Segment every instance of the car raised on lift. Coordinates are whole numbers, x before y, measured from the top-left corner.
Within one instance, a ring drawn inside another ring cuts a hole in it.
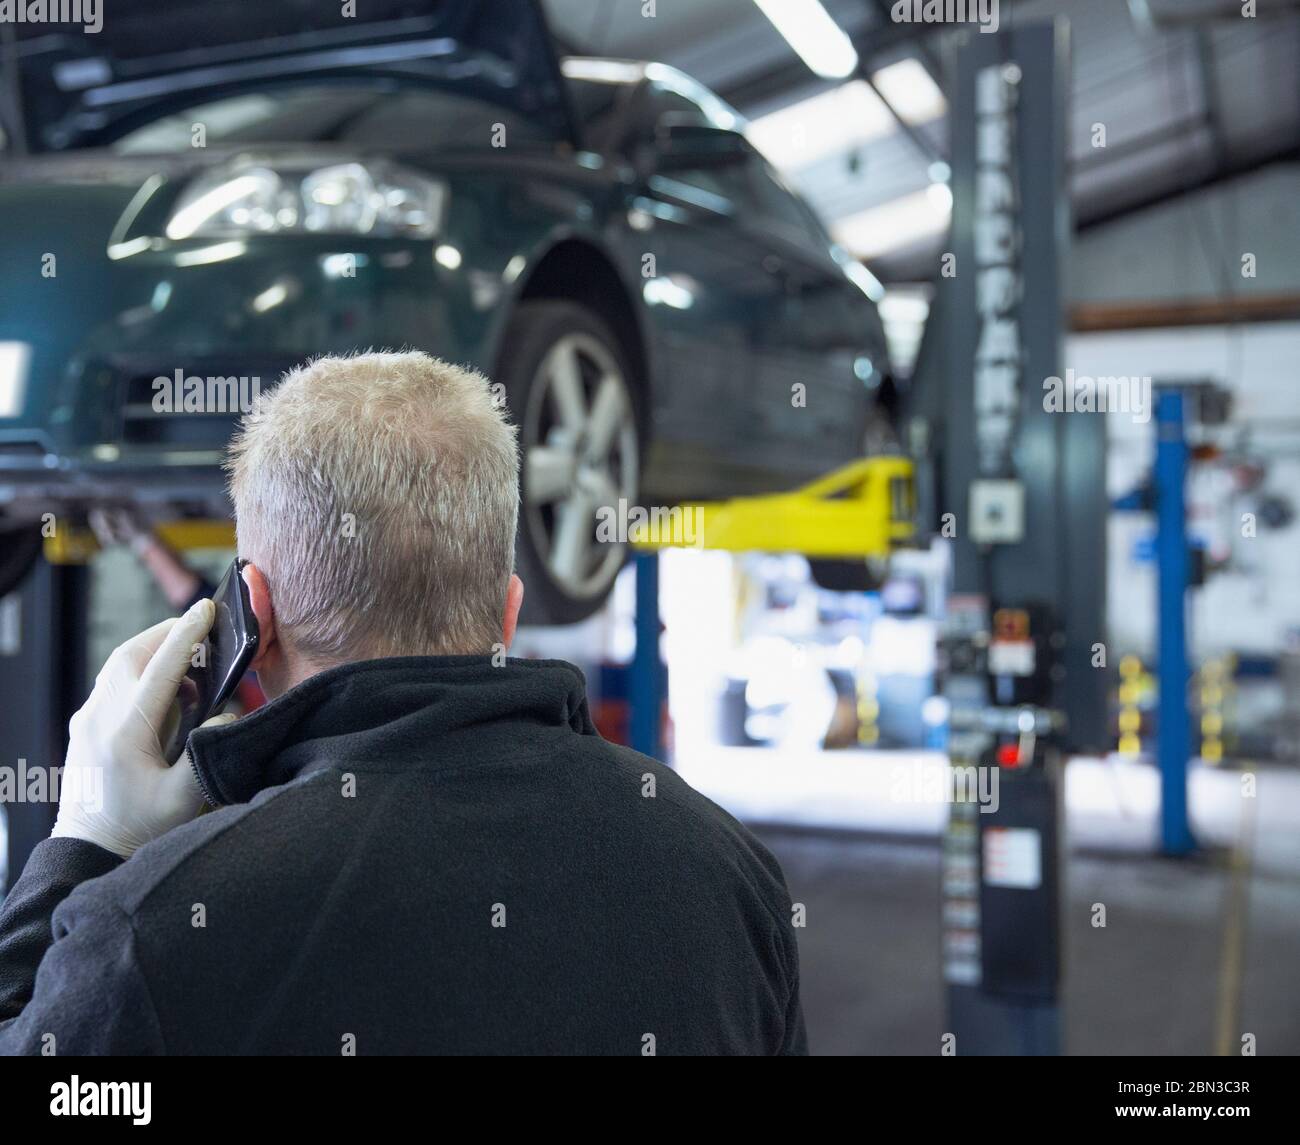
[[[741,117],[709,91],[669,66],[558,57],[534,0],[369,0],[355,20],[326,4],[249,5],[232,0],[117,1],[101,33],[20,24],[0,67],[0,259],[0,592],[9,590],[36,556],[42,514],[78,514],[98,503],[165,502],[184,512],[228,513],[218,464],[241,408],[213,408],[211,393],[246,393],[312,356],[371,348],[414,348],[479,368],[497,382],[522,433],[520,556],[531,621],[570,622],[590,614],[607,596],[626,549],[597,535],[603,507],[663,504],[787,488],[861,454],[886,368],[876,281],[830,239],[821,224],[746,140]],[[190,410],[158,397],[186,390],[210,395]]]

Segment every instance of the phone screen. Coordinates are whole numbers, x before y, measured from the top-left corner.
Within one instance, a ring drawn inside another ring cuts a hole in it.
[[[183,752],[190,732],[219,711],[230,698],[251,661],[258,643],[258,627],[242,572],[245,562],[236,558],[223,577],[213,596],[216,607],[215,619],[200,656],[196,656],[178,690],[179,719],[175,731],[169,739],[165,755],[173,764]]]

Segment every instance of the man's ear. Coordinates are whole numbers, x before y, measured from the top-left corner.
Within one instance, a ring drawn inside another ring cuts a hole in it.
[[[265,577],[257,566],[251,563],[244,566],[242,576],[249,590],[253,612],[257,620],[259,628],[258,646],[250,665],[251,670],[257,671],[276,643],[276,627],[269,586]]]
[[[524,595],[524,584],[517,575],[512,574],[508,585],[503,622],[503,642],[507,650],[513,642]]]

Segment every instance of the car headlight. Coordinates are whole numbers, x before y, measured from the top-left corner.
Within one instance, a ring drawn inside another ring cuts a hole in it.
[[[287,233],[429,238],[439,233],[446,197],[446,184],[387,162],[371,161],[294,168],[283,165],[246,164],[234,169],[227,168],[201,175],[182,193],[167,224],[165,234],[174,241],[191,237],[228,238]]]

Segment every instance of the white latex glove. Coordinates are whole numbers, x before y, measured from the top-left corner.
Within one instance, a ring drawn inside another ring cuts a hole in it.
[[[204,803],[186,751],[173,767],[164,760],[164,735],[177,717],[173,709],[180,683],[189,667],[194,648],[206,638],[216,614],[212,600],[202,600],[179,618],[164,621],[115,649],[100,672],[90,697],[70,722],[70,743],[61,785],[59,810],[52,836],[84,839],[128,859],[139,847],[196,816]],[[216,715],[202,726],[209,727],[232,722],[234,715]]]

